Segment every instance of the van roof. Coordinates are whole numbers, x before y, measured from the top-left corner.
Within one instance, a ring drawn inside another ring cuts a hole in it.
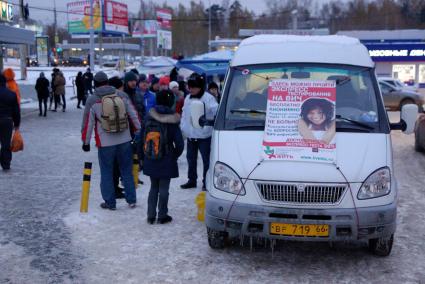
[[[231,63],[231,66],[271,63],[315,63],[342,64],[369,67],[373,67],[374,64],[370,57],[367,49],[358,39],[345,36],[339,36],[335,35],[327,36],[306,36],[284,35],[257,35],[244,40],[240,44]]]

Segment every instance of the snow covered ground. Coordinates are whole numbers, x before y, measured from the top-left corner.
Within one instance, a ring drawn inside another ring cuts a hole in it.
[[[10,173],[0,173],[0,192],[2,199],[0,214],[0,283],[295,283],[318,282],[345,283],[425,283],[425,208],[424,180],[425,164],[425,155],[413,151],[413,135],[408,136],[393,132],[394,161],[400,189],[398,224],[393,251],[389,257],[381,258],[370,255],[363,244],[338,244],[332,247],[325,243],[311,243],[281,242],[272,256],[270,248],[258,245],[251,253],[249,247],[234,246],[220,251],[215,251],[209,248],[204,224],[197,221],[194,200],[199,190],[180,190],[179,185],[186,181],[187,166],[184,156],[179,159],[180,178],[172,180],[170,194],[169,212],[174,218],[172,223],[164,225],[147,225],[146,220],[146,207],[149,182],[145,176],[139,175],[146,183],[138,188],[138,207],[130,210],[123,200],[118,200],[117,211],[102,210],[99,206],[101,199],[99,188],[99,169],[96,149],[88,153],[82,153],[79,136],[81,111],[75,108],[75,101],[70,101],[66,113],[49,113],[47,118],[38,117],[36,113],[29,113],[22,121],[22,131],[26,144],[25,151],[15,155]],[[88,214],[79,213],[83,161],[93,161],[93,167]]]

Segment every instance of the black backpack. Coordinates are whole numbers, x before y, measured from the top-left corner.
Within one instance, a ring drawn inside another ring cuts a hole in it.
[[[158,160],[162,158],[169,153],[169,149],[168,140],[167,125],[159,122],[149,117],[145,125],[144,138],[144,144],[143,148],[145,157],[152,160]]]

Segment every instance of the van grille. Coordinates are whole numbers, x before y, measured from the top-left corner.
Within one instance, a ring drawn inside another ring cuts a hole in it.
[[[339,202],[346,188],[346,185],[333,185],[325,184],[321,185],[313,184],[295,184],[273,183],[266,183],[258,182],[257,187],[263,199],[269,201],[300,204],[335,204]]]

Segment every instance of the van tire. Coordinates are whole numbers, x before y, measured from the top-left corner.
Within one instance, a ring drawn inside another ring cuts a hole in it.
[[[226,241],[227,237],[227,233],[222,231],[218,231],[207,227],[208,242],[210,247],[213,249],[223,249],[225,246]]]
[[[405,99],[403,99],[400,103],[399,111],[400,110],[401,112],[401,110],[404,105],[411,104],[415,104],[414,100],[407,98]]]
[[[421,146],[419,141],[420,141],[419,133],[418,131],[415,135],[415,141],[414,146],[416,151],[419,152],[424,152],[424,150]]]
[[[389,255],[391,252],[393,244],[394,235],[393,234],[388,238],[382,238],[370,239],[369,242],[369,251],[375,255],[384,257]]]

